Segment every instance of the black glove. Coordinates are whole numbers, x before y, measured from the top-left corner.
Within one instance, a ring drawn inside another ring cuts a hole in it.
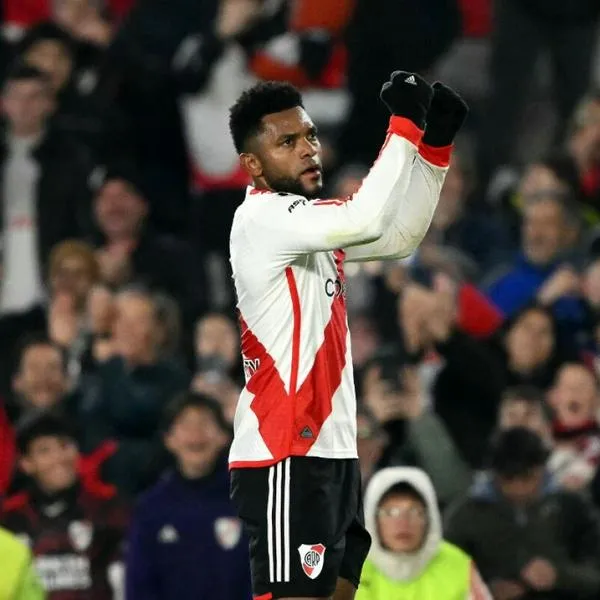
[[[408,118],[422,130],[425,125],[425,120],[433,95],[433,89],[426,81],[416,74],[403,71],[394,71],[391,76],[390,80],[383,84],[380,94],[381,99],[393,115]]]
[[[452,144],[455,136],[463,124],[469,111],[468,105],[456,92],[449,87],[439,82],[434,82],[433,87],[434,95],[426,118],[427,122],[425,133],[423,137],[423,143],[436,147],[443,147]]]

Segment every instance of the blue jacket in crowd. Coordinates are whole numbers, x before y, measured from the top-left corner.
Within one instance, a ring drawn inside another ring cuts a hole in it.
[[[549,266],[541,267],[534,265],[527,261],[525,257],[520,255],[510,269],[506,271],[492,282],[487,289],[487,294],[490,299],[502,312],[505,316],[510,317],[534,300],[537,294],[543,285],[560,267],[562,263],[556,263]],[[576,325],[581,323],[584,318],[583,308],[580,299],[572,297],[563,297],[557,301],[553,308],[555,315],[560,322],[572,323]]]
[[[251,583],[247,540],[229,499],[229,479],[226,464],[220,462],[217,470],[212,475],[196,480],[188,480],[175,471],[169,473],[152,489],[141,497],[133,518],[127,553],[127,600],[249,600],[251,596]]]

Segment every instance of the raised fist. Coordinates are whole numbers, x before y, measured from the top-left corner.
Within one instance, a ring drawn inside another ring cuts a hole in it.
[[[381,99],[393,115],[408,118],[420,128],[424,128],[427,114],[433,95],[433,89],[426,81],[417,74],[403,71],[394,71],[387,82],[383,84],[380,94]]]

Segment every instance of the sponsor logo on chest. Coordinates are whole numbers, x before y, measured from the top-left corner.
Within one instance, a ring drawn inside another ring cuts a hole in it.
[[[70,554],[61,554],[63,555],[41,556],[36,558],[35,565],[43,586],[47,592],[65,591],[86,590],[91,588],[92,584],[90,562],[87,557]]]

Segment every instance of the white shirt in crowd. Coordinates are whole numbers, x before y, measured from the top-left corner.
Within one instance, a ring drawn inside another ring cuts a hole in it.
[[[36,201],[39,166],[32,156],[32,150],[39,138],[33,138],[10,138],[8,148],[8,152],[4,167],[2,196],[3,200],[2,262],[3,266],[0,300],[0,314],[4,315],[27,311],[43,301],[44,291],[38,254],[38,235]]]

